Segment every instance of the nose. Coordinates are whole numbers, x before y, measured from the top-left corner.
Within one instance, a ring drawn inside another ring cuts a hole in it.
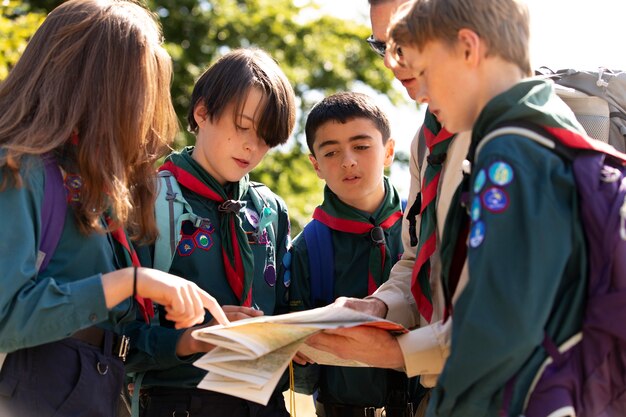
[[[428,104],[430,101],[429,97],[423,83],[419,82],[421,83],[418,83],[418,88],[416,94],[415,101],[421,104]]]
[[[260,147],[262,139],[255,136],[255,137],[250,136],[246,136],[243,143],[244,149],[248,151],[253,152],[257,150]]]
[[[352,152],[346,152],[342,160],[342,167],[345,168],[350,168],[356,166],[356,160],[354,157]]]
[[[391,51],[387,49],[385,52],[384,61],[383,60],[385,67],[393,71],[395,67],[396,68],[399,67],[399,63],[393,58]]]

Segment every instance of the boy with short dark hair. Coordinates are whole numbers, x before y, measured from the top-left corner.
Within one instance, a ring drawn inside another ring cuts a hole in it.
[[[549,82],[527,78],[531,73],[529,58],[529,18],[526,6],[516,0],[414,0],[396,17],[390,29],[391,46],[418,78],[420,89],[417,94],[418,102],[425,103],[450,132],[473,129],[468,159],[473,162],[465,199],[460,191],[447,219],[442,244],[445,286],[452,287],[460,268],[454,261],[459,247],[467,249],[469,282],[454,305],[451,351],[433,394],[428,411],[428,416],[517,416],[523,413],[525,400],[535,376],[547,355],[542,345],[545,334],[560,345],[580,330],[584,305],[587,259],[572,164],[553,151],[531,140],[524,132],[500,134],[490,141],[479,142],[498,127],[524,124],[561,139],[586,136],[569,109],[555,94]],[[470,217],[466,223],[467,210],[459,204],[464,200]]]
[[[362,297],[370,295],[388,278],[390,269],[402,254],[401,230],[402,216],[400,199],[397,192],[384,175],[384,169],[392,164],[394,153],[394,141],[390,137],[389,121],[369,96],[363,94],[343,92],[329,96],[314,106],[308,117],[305,129],[311,162],[318,176],[326,182],[323,202],[314,212],[312,220],[331,230],[327,242],[319,242],[323,246],[331,246],[332,260],[322,259],[309,248],[305,231],[294,240],[291,252],[291,272],[290,308],[296,312],[332,303],[339,296]],[[383,369],[339,367],[309,365],[297,370],[307,373],[319,389],[318,414],[327,416],[380,415],[384,406],[387,417],[412,416],[409,403],[414,402],[420,389],[417,380],[410,380],[401,372]],[[322,275],[321,279],[333,290],[326,300],[316,298],[318,284],[310,268],[312,263],[332,262],[334,266],[331,277]]]
[[[295,97],[288,79],[275,61],[264,51],[253,47],[229,51],[203,73],[194,86],[188,116],[190,130],[197,136],[195,145],[169,155],[160,170],[166,170],[180,186],[182,197],[186,202],[185,213],[174,220],[168,207],[157,206],[157,218],[163,216],[178,227],[173,234],[180,237],[173,256],[164,268],[174,271],[213,293],[231,321],[263,314],[273,315],[287,312],[287,283],[277,280],[277,270],[290,242],[290,227],[286,205],[283,200],[262,184],[249,181],[249,172],[257,166],[270,149],[287,141],[295,124]],[[289,417],[280,388],[276,389],[266,406],[226,394],[196,388],[207,373],[192,364],[200,356],[215,347],[192,338],[194,328],[174,329],[169,316],[160,316],[160,323],[128,331],[133,335],[133,356],[128,359],[127,370],[143,375],[142,404],[142,417],[182,415],[233,417]],[[159,230],[163,238],[169,239],[170,230]],[[192,210],[196,220],[182,218]],[[204,324],[213,324],[214,320],[207,315]],[[156,250],[153,262],[158,263],[160,253]]]

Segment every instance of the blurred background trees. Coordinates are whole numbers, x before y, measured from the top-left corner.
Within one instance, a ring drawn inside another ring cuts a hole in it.
[[[186,128],[186,115],[193,85],[197,77],[216,59],[228,50],[239,47],[255,46],[267,50],[278,62],[290,80],[297,95],[298,123],[292,139],[288,144],[270,152],[260,166],[251,173],[252,179],[264,182],[287,202],[291,214],[294,236],[308,220],[314,208],[322,199],[322,183],[311,168],[303,135],[304,121],[310,107],[324,96],[342,90],[349,90],[367,85],[377,92],[388,94],[392,101],[402,101],[401,95],[391,87],[392,75],[384,67],[381,59],[372,52],[364,40],[370,33],[370,29],[363,24],[319,13],[314,1],[272,0],[147,0],[147,5],[158,17],[163,27],[167,49],[174,61],[173,100],[182,127]],[[0,4],[0,80],[5,77],[22,52],[29,38],[49,11],[62,2],[55,0],[27,0],[23,1],[3,0]],[[183,129],[176,139],[175,148],[194,143],[194,137]],[[406,163],[407,155],[398,155],[397,160]]]

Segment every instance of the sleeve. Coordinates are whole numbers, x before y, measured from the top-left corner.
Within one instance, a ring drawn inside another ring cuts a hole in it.
[[[0,192],[0,255],[0,337],[0,352],[9,352],[58,340],[67,337],[78,330],[106,320],[108,315],[100,273],[71,282],[61,282],[52,277],[39,278],[36,266],[37,255],[41,237],[41,204],[43,198],[44,180],[43,169],[30,168],[26,176],[22,170],[24,185],[18,188],[9,186]]]
[[[410,185],[407,209],[404,214],[402,232],[403,254],[400,260],[392,267],[388,280],[380,286],[372,296],[384,302],[388,308],[387,319],[398,323],[408,328],[416,327],[420,322],[420,318],[415,301],[410,290],[412,271],[416,258],[416,247],[411,246],[410,241],[407,216],[409,207],[414,203],[421,188],[420,161],[418,161],[418,154],[419,134],[416,134],[412,142],[411,147],[409,168],[410,172]],[[417,230],[419,230],[419,216],[417,216]]]
[[[449,353],[449,348],[451,324],[451,319],[445,323],[441,321],[416,329],[406,334],[398,336],[397,339],[403,354],[405,365],[405,371],[408,377],[420,375],[434,375],[436,381],[436,376],[441,373],[446,359]],[[422,381],[423,386],[433,386],[434,384],[429,385]]]
[[[542,340],[545,326],[567,263],[572,251],[574,213],[576,202],[575,183],[570,167],[550,151],[526,139],[514,136],[497,138],[485,146],[475,166],[471,187],[470,210],[471,223],[468,252],[469,282],[455,305],[451,351],[429,406],[428,416],[489,416],[497,414],[503,386],[515,375]]]
[[[161,370],[175,367],[181,364],[191,363],[201,356],[202,353],[185,357],[179,357],[176,353],[176,348],[178,341],[182,334],[186,329],[179,329],[164,327],[159,324],[159,312],[155,312],[155,316],[149,326],[140,318],[126,325],[123,333],[130,337],[131,345],[131,351],[125,364],[127,372],[144,372],[157,369]]]

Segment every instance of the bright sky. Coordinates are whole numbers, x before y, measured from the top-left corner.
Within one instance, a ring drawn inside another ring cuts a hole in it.
[[[554,70],[565,68],[593,69],[602,66],[612,69],[626,70],[626,35],[624,31],[626,24],[626,0],[526,0],[531,14],[531,59],[533,67],[546,66]],[[422,118],[406,94],[407,105],[394,106],[383,96],[378,96],[379,105],[388,113],[392,126],[392,133],[396,139],[396,149],[408,152],[410,142]],[[321,6],[323,11],[341,18],[358,20],[369,25],[368,0],[313,0]],[[406,174],[392,172],[392,179],[401,192],[407,192],[408,183],[397,178]],[[398,90],[404,91],[400,83],[394,84]],[[410,122],[416,120],[415,124]]]

